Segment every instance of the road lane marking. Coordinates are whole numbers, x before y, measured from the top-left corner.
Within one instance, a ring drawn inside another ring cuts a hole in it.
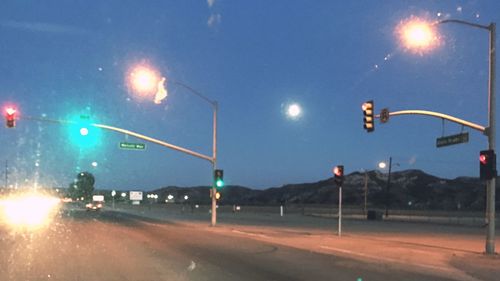
[[[265,238],[270,238],[270,237],[264,234],[257,233],[253,233],[244,231],[236,230],[237,229],[232,229],[232,231],[233,233],[244,234],[244,235],[260,237]]]

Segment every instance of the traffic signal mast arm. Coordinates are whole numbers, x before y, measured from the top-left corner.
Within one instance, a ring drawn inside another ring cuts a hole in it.
[[[479,131],[486,135],[487,134],[487,130],[488,129],[483,126],[474,123],[461,119],[445,114],[431,111],[423,110],[401,110],[403,111],[390,112],[389,114],[390,116],[403,115],[426,115],[448,120],[452,122],[460,124],[471,128]],[[380,118],[380,114],[376,115],[375,114],[375,118]]]
[[[214,158],[210,157],[194,151],[178,146],[150,137],[131,131],[124,129],[107,125],[99,124],[90,124],[90,126],[122,133],[128,135],[136,137],[165,147],[185,153],[190,155],[196,157],[206,160],[214,164]],[[64,120],[51,119],[47,118],[27,117],[22,118],[24,119],[38,121],[49,122],[69,125],[71,124],[75,124],[75,122]]]
[[[150,137],[137,133],[128,130],[115,127],[101,124],[91,124],[91,126],[118,132],[136,137],[165,147],[185,153],[190,155],[196,157],[206,160],[212,163],[213,163],[214,159],[211,157],[198,153],[182,147],[178,146]]]

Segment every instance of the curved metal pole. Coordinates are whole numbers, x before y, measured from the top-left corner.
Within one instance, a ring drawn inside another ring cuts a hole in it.
[[[465,21],[461,20],[451,19],[447,19],[445,20],[441,20],[436,22],[436,24],[454,23],[456,23],[470,26],[482,29],[491,30],[490,28],[491,28],[490,26],[482,25]]]
[[[436,117],[441,119],[445,119],[465,126],[472,128],[481,132],[483,133],[487,132],[485,127],[465,120],[461,119],[445,114],[437,112],[430,111],[424,110],[401,110],[403,111],[390,112],[389,114],[390,116],[401,115],[424,115]],[[376,118],[380,118],[380,115],[375,115]]]
[[[215,158],[210,157],[200,153],[178,146],[150,137],[128,130],[112,126],[101,124],[97,124],[88,124],[91,126],[103,129],[105,129],[129,135],[169,148],[206,160],[212,163],[215,163]],[[79,123],[73,121],[45,118],[26,116],[22,119],[29,120],[47,122],[60,124],[67,125],[73,125]]]
[[[140,134],[132,131],[111,126],[102,124],[89,124],[92,126],[100,128],[118,132],[129,135],[163,146],[197,157],[208,161],[212,163],[214,159],[210,157],[179,146],[174,145],[157,139]]]
[[[170,81],[175,84],[183,87],[187,89],[192,93],[209,103],[213,106],[215,107],[217,102],[210,99],[206,97],[202,94],[191,87],[181,82],[175,80],[167,80],[167,83]]]

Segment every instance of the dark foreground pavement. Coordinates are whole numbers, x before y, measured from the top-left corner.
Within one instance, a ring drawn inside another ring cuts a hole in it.
[[[266,280],[451,280],[456,278],[436,275],[399,263],[392,265],[344,257],[336,252],[320,252],[288,246],[283,243],[254,239],[259,233],[239,232],[234,229],[221,227],[213,228],[200,224],[179,224],[173,221],[160,221],[112,211],[92,212],[74,210],[63,212],[49,228],[32,233],[14,233],[4,226],[0,226],[0,280],[7,280]]]

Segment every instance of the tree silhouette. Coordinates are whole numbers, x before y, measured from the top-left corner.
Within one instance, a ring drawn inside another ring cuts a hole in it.
[[[86,200],[89,200],[91,197],[94,190],[95,179],[93,175],[91,173],[87,172],[81,172],[77,174],[76,178],[73,183],[72,182],[69,186],[68,192],[70,197],[75,198],[79,198],[83,197],[85,201]]]

